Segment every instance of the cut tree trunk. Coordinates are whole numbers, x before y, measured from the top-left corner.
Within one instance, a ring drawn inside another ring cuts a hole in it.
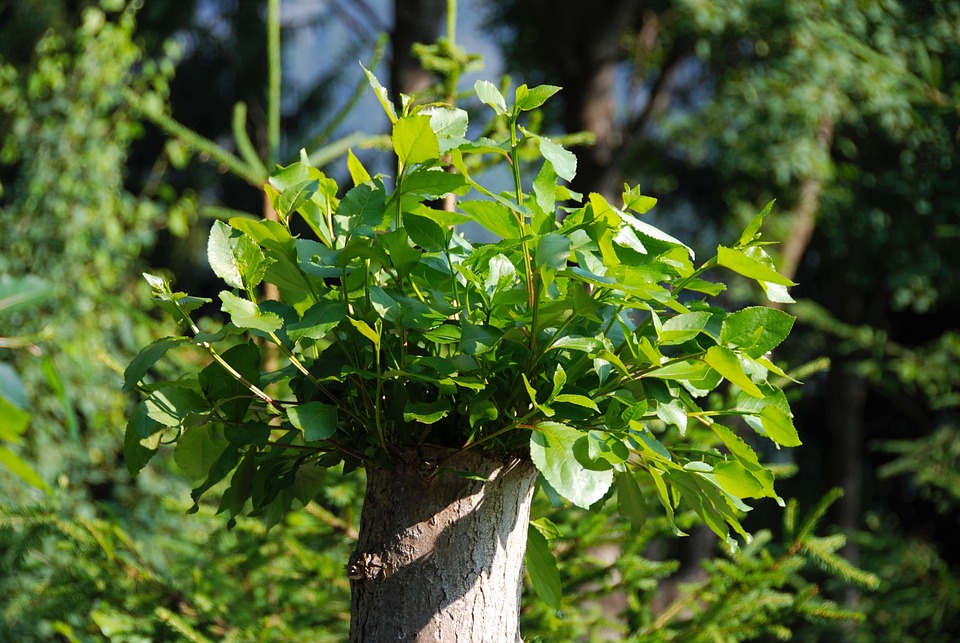
[[[354,642],[408,641],[499,642],[519,641],[519,611],[523,564],[531,502],[537,473],[531,461],[493,457],[467,451],[445,460],[439,474],[429,476],[444,452],[415,453],[389,470],[370,467],[357,547],[348,567],[352,591],[350,640]],[[467,478],[450,471],[477,476],[483,481]]]

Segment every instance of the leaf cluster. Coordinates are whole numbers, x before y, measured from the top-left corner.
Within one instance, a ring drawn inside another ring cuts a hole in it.
[[[622,210],[598,194],[578,195],[565,186],[576,173],[576,157],[557,143],[524,127],[521,121],[560,89],[553,86],[517,87],[512,106],[492,83],[478,81],[475,96],[492,109],[505,138],[467,140],[468,112],[443,104],[417,105],[404,96],[398,112],[382,85],[368,72],[371,85],[391,122],[396,176],[372,176],[351,153],[347,161],[353,184],[345,193],[304,155],[298,163],[277,169],[264,189],[278,220],[237,218],[213,226],[207,247],[211,266],[227,287],[218,295],[229,322],[214,332],[201,332],[190,314],[207,301],[174,291],[163,277],[146,275],[159,304],[181,322],[189,334],[163,338],[146,347],[125,370],[125,390],[139,388],[145,396],[128,424],[125,451],[131,473],[139,470],[163,442],[176,442],[176,461],[198,481],[194,499],[233,473],[219,508],[235,519],[246,507],[275,521],[294,500],[309,501],[316,471],[342,464],[347,471],[366,464],[385,467],[427,445],[531,458],[542,474],[544,487],[585,509],[616,491],[619,510],[639,528],[648,510],[632,471],[649,477],[670,523],[680,503],[695,510],[711,529],[734,546],[731,530],[750,540],[739,521],[747,498],[775,498],[774,477],[749,444],[722,422],[741,422],[779,447],[800,445],[786,398],[775,382],[787,375],[766,356],[789,334],[794,318],[774,308],[754,307],[728,313],[714,299],[726,287],[707,278],[707,272],[721,267],[757,281],[772,301],[787,302],[789,281],[776,272],[758,233],[769,206],[757,215],[737,242],[698,266],[691,248],[640,218],[657,201],[625,186]],[[208,355],[204,369],[167,381],[148,382],[152,366],[171,349],[188,346]],[[480,158],[506,162],[514,177],[513,189],[496,193],[471,174],[471,161]],[[690,422],[711,430],[713,447],[693,450],[683,445]],[[700,400],[727,381],[732,402],[721,410],[703,410]],[[480,225],[497,241],[471,243],[456,228],[467,221]],[[265,300],[258,292],[264,282],[276,286],[282,301]],[[443,468],[442,461],[425,463],[429,473]]]

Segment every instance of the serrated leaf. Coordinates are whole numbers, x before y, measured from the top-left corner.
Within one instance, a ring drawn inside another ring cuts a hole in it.
[[[360,184],[350,189],[341,201],[335,217],[335,221],[345,233],[366,236],[372,236],[374,231],[383,224],[385,217],[385,201],[386,197],[383,188],[375,181]]]
[[[488,81],[484,80],[477,80],[474,86],[475,92],[480,100],[484,103],[492,107],[498,115],[506,115],[507,109],[504,97],[496,87]]]
[[[760,412],[760,417],[763,428],[769,438],[781,446],[790,447],[800,446],[802,443],[799,438],[797,431],[789,414],[777,405],[767,405]]]
[[[392,137],[393,149],[404,166],[439,158],[440,152],[437,136],[431,127],[429,117],[420,115],[402,117],[394,124]]]
[[[532,459],[538,469],[557,492],[575,505],[586,509],[603,497],[611,485],[613,477],[613,471],[590,471],[578,462],[573,452],[573,446],[583,433],[566,425],[549,421],[540,423],[532,433],[530,445]]]
[[[288,417],[292,425],[303,432],[305,442],[310,442],[328,439],[336,432],[338,420],[338,411],[336,406],[318,402],[309,402],[286,409]]]
[[[678,426],[681,436],[685,435],[687,429],[688,421],[687,411],[681,400],[677,399],[672,399],[668,402],[659,402],[656,407],[656,414],[665,424]]]
[[[759,498],[767,495],[764,484],[754,476],[752,472],[738,462],[732,461],[724,461],[716,464],[712,470],[715,478],[723,489],[740,498]]]
[[[395,109],[386,89],[382,85],[373,73],[361,65],[368,79],[369,84],[373,89],[382,107],[392,123],[397,122],[397,117]]]
[[[445,249],[447,245],[447,237],[445,231],[435,222],[428,218],[405,211],[403,218],[404,227],[411,241],[418,246],[429,252],[439,252]]]
[[[577,160],[575,155],[561,145],[552,141],[546,137],[540,136],[521,128],[524,135],[534,139],[539,142],[541,155],[551,163],[558,176],[569,182],[573,180],[576,175],[577,167]]]
[[[560,577],[555,558],[544,535],[537,529],[528,529],[525,559],[525,566],[530,576],[531,583],[538,596],[549,606],[554,609],[560,609],[562,593]]]
[[[674,345],[683,343],[697,336],[706,326],[712,315],[709,311],[698,311],[674,316],[663,323],[660,332],[660,345]]]
[[[278,215],[283,219],[289,218],[291,214],[304,205],[318,191],[320,184],[318,180],[307,180],[287,188],[282,191],[276,202],[276,210]]]
[[[632,474],[628,471],[617,473],[617,504],[620,515],[628,519],[634,531],[639,531],[645,524],[648,514],[648,508],[644,496]]]
[[[258,244],[246,234],[234,229],[220,221],[216,221],[211,229],[207,250],[209,263],[214,272],[231,287],[241,289],[251,289],[260,283],[273,259],[266,259]]]
[[[745,308],[726,316],[722,324],[720,338],[721,344],[732,344],[740,348],[745,354],[756,359],[780,345],[789,334],[796,318],[784,312],[768,307],[758,306]]]
[[[363,320],[355,320],[348,317],[347,320],[365,337],[374,343],[375,349],[379,351],[381,338],[380,337],[380,333],[372,328]]]
[[[757,398],[764,398],[763,393],[744,371],[736,354],[729,349],[721,346],[714,346],[707,350],[703,360],[729,381],[737,386],[750,395]]]
[[[766,282],[783,286],[792,286],[796,284],[760,262],[748,256],[738,249],[718,246],[718,264],[746,277],[754,279],[760,282]]]
[[[505,239],[516,238],[520,236],[520,227],[516,216],[513,211],[501,204],[493,201],[462,201],[457,203],[457,207],[473,220],[488,230]]]
[[[262,312],[256,303],[239,297],[228,291],[221,291],[219,296],[222,302],[221,310],[230,314],[232,323],[239,328],[257,330],[267,333],[278,331],[282,326],[284,321],[276,313]]]
[[[188,337],[175,336],[161,338],[144,347],[128,365],[124,372],[124,384],[122,388],[123,392],[131,392],[143,378],[151,367],[170,350],[188,341]]]

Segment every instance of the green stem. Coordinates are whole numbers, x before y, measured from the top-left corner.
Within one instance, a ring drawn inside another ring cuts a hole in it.
[[[189,148],[195,152],[208,155],[212,160],[223,165],[234,174],[259,190],[267,177],[210,139],[206,138],[167,115],[162,113],[149,110],[144,110],[140,112],[148,119],[169,135],[179,139]],[[140,99],[131,92],[127,92],[125,97],[135,109]]]
[[[280,128],[280,104],[282,67],[281,62],[280,13],[280,0],[268,0],[268,7],[268,147],[267,166],[273,168],[279,158]]]

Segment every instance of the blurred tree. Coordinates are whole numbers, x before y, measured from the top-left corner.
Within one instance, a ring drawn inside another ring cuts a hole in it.
[[[788,357],[797,364],[821,354],[833,359],[829,373],[812,376],[797,407],[798,425],[807,427],[808,444],[794,454],[805,474],[791,489],[807,499],[823,493],[823,485],[839,484],[847,491],[834,516],[847,534],[864,527],[865,508],[875,508],[884,529],[895,528],[927,541],[944,566],[955,569],[960,562],[955,546],[938,538],[957,523],[923,501],[922,489],[954,507],[943,473],[959,464],[950,446],[956,438],[956,399],[948,392],[960,369],[951,334],[960,302],[958,290],[957,214],[960,209],[955,171],[958,160],[960,3],[949,1],[778,3],[758,0],[621,2],[610,13],[593,11],[577,3],[501,2],[498,24],[505,34],[513,68],[529,76],[559,74],[567,87],[594,86],[590,100],[603,105],[601,123],[589,119],[575,94],[558,120],[567,127],[588,129],[614,146],[603,163],[592,149],[580,152],[580,165],[596,168],[592,182],[580,189],[610,191],[627,175],[675,204],[677,226],[707,224],[684,217],[685,203],[729,203],[706,230],[731,219],[742,222],[758,201],[777,196],[783,213],[770,237],[782,240],[778,263],[802,284],[794,292],[821,305],[799,309],[804,339],[792,345]],[[960,629],[957,596],[952,589],[939,622],[945,633]],[[605,57],[590,55],[591,33],[616,33],[617,47]],[[900,556],[895,536],[872,538],[870,558]],[[936,356],[937,386],[916,363],[919,355]],[[890,457],[874,447],[891,438],[899,459],[881,470]],[[886,484],[877,475],[894,472],[915,482]],[[912,607],[876,599],[905,617]],[[933,462],[923,457],[935,443],[943,450]],[[845,551],[850,560],[858,560],[858,538]],[[844,322],[862,330],[853,338]],[[890,593],[895,596],[899,582],[891,578]],[[599,82],[613,73],[618,83]]]

